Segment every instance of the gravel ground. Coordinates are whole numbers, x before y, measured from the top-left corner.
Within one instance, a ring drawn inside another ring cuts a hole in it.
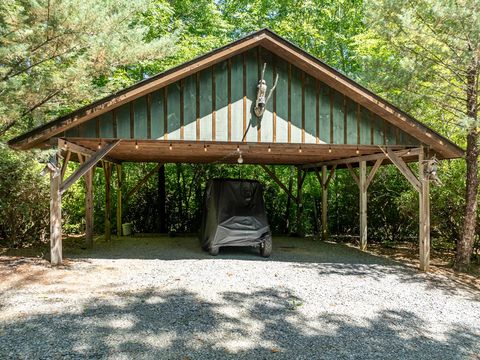
[[[218,257],[213,258],[200,251],[196,238],[135,238],[116,240],[109,244],[98,242],[94,250],[69,252],[65,267],[51,269],[43,259],[0,257],[0,359],[22,358],[202,359],[480,359],[480,292],[439,275],[424,274],[395,262],[363,253],[345,246],[290,238],[274,238],[274,255],[269,259],[260,258],[253,249],[222,249]]]

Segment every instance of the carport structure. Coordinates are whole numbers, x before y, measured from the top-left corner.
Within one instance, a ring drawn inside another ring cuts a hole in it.
[[[15,149],[56,149],[49,165],[51,182],[50,215],[51,263],[55,265],[62,262],[61,199],[63,193],[83,175],[86,181],[86,242],[92,245],[93,233],[93,211],[92,188],[93,169],[100,161],[103,165],[106,179],[106,237],[110,238],[110,178],[114,165],[121,180],[122,162],[183,163],[239,163],[260,165],[288,194],[288,189],[282,184],[268,165],[297,165],[299,192],[288,195],[301,205],[301,186],[307,172],[315,172],[322,188],[322,238],[327,239],[327,188],[335,169],[348,168],[360,189],[360,247],[365,250],[367,243],[367,189],[380,165],[393,163],[419,193],[420,224],[419,233],[420,269],[428,271],[430,244],[429,183],[432,173],[432,159],[449,159],[463,156],[463,150],[425,125],[324,63],[267,29],[263,29],[221,48],[157,75],[41,126],[10,141],[9,145]],[[274,89],[262,116],[256,117],[257,86],[262,75],[269,90]],[[64,179],[66,165],[70,160],[79,162],[80,166],[69,178]],[[118,190],[117,219],[117,233],[121,232],[122,193]],[[418,162],[418,174],[408,166],[409,162]]]

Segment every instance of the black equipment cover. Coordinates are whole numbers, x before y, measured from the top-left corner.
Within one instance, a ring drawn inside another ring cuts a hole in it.
[[[212,179],[207,182],[205,193],[204,204],[205,204],[200,234],[200,238],[202,246],[206,250],[213,247],[234,246],[253,246],[261,244],[270,232],[263,199],[263,187],[258,181],[250,180],[220,179]]]

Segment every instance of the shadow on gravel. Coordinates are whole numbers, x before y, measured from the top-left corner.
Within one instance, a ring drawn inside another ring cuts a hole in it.
[[[348,318],[330,315],[326,310],[325,315],[313,320],[305,318],[300,311],[302,300],[285,291],[267,288],[255,292],[248,297],[244,293],[230,292],[223,293],[223,302],[219,304],[202,301],[192,293],[182,290],[166,293],[153,290],[135,293],[114,293],[108,302],[105,298],[96,298],[80,313],[46,314],[4,325],[0,330],[0,358],[94,358],[157,359],[214,359],[237,358],[260,359],[471,359],[480,351],[478,340],[469,328],[451,327],[441,340],[428,338],[429,329],[421,319],[406,311],[383,311],[361,324],[356,324]],[[233,307],[239,310],[226,316],[224,310]]]
[[[439,289],[451,295],[458,294],[460,290],[468,293],[469,298],[476,301],[480,301],[480,294],[475,287],[445,277],[422,273],[417,270],[395,261],[361,251],[357,249],[340,244],[317,241],[310,239],[291,237],[274,237],[272,256],[267,259],[260,257],[258,249],[245,247],[229,247],[221,248],[219,256],[213,257],[201,250],[198,239],[194,237],[169,237],[165,236],[149,237],[125,237],[117,238],[110,242],[97,241],[93,249],[85,250],[76,249],[72,252],[65,251],[65,255],[74,259],[126,259],[177,260],[192,259],[199,260],[203,259],[280,262],[296,263],[297,267],[317,268],[321,275],[364,276],[379,280],[394,274],[401,282],[410,283],[420,283],[427,288]]]

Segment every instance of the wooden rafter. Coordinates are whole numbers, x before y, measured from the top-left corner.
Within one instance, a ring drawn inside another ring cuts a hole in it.
[[[278,186],[284,190],[287,195],[293,199],[294,199],[295,202],[298,203],[298,198],[290,192],[286,186],[279,180],[275,173],[270,170],[266,165],[260,165],[269,176],[276,182]]]
[[[394,152],[389,149],[387,149],[387,153],[388,157],[392,162],[400,171],[416,190],[419,192],[421,191],[421,186],[420,182],[409,167],[408,166],[403,160],[401,157],[400,157]]]
[[[366,161],[367,162],[371,161],[375,161],[379,159],[389,159],[386,153],[384,151],[374,154],[344,158],[326,161],[313,164],[307,164],[302,166],[303,169],[310,169],[319,168],[323,166],[344,165],[358,163],[362,161]],[[394,152],[398,157],[413,156],[418,155],[422,151],[418,148],[414,148],[410,149],[399,150]]]
[[[109,153],[121,140],[116,140],[106,145],[102,148],[90,156],[90,158],[77,168],[77,169],[69,178],[62,182],[60,189],[60,193],[62,194],[74,183],[82,176],[85,174]]]
[[[86,156],[91,156],[96,153],[95,152],[95,151],[83,146],[64,139],[59,139],[59,146],[67,151]],[[119,161],[107,156],[105,156],[102,160],[107,161],[113,163],[120,163]]]

